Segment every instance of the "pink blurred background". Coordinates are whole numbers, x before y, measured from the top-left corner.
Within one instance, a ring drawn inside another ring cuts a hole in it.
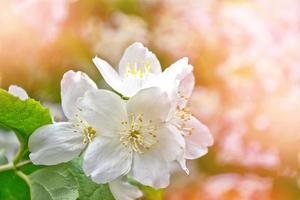
[[[195,200],[294,200],[300,198],[299,162],[300,120],[300,0],[295,0],[117,0],[0,0],[0,86],[5,89],[12,84],[16,84],[27,90],[30,96],[37,99],[50,106],[54,112],[59,114],[60,89],[59,87],[62,74],[69,69],[84,71],[97,81],[101,87],[107,87],[90,60],[96,55],[105,59],[116,66],[125,48],[135,41],[140,41],[157,55],[163,66],[167,67],[181,57],[187,56],[195,68],[194,72],[197,80],[197,84],[190,105],[194,115],[207,124],[215,138],[215,144],[203,158],[190,162],[191,173],[188,177],[182,172],[177,172],[173,175],[172,185],[165,191],[151,191],[143,198],[151,200],[159,199],[174,200],[188,199]]]

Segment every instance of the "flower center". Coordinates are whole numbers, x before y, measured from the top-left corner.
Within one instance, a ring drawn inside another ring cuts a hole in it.
[[[83,143],[86,144],[92,141],[93,139],[96,135],[96,130],[92,127],[90,126],[83,129],[84,136]]]
[[[78,129],[83,133],[83,143],[86,144],[92,142],[92,141],[95,137],[97,132],[96,131],[92,126],[91,126],[77,114],[75,116],[75,121],[74,126]],[[79,111],[81,111],[80,109]]]
[[[134,131],[130,133],[130,135],[132,138],[136,138],[136,140],[139,136],[141,134],[137,131]]]
[[[147,62],[145,63],[141,66],[138,65],[138,63],[133,64],[135,65],[130,65],[128,62],[126,69],[126,77],[129,77],[130,75],[134,77],[137,77],[141,79],[145,78],[146,75],[151,72],[151,62]]]
[[[144,121],[143,116],[142,114],[134,115],[135,114],[130,114],[130,118],[126,121],[122,121],[121,123],[124,127],[124,129],[120,132],[121,138],[120,136],[120,140],[124,147],[128,148],[131,152],[133,151],[141,154],[153,147],[158,142],[156,134],[156,128],[152,121],[151,120],[147,121]]]

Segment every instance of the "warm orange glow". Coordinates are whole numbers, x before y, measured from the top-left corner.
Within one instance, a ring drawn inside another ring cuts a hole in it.
[[[150,0],[142,1],[100,0],[0,0],[0,86],[6,89],[10,84],[16,84],[26,89],[31,97],[56,105],[60,100],[60,80],[63,73],[69,69],[85,71],[93,78],[98,78],[98,73],[91,60],[96,55],[108,60],[116,66],[125,48],[134,41],[140,41],[156,52],[164,67],[187,55],[194,66],[197,85],[191,101],[189,104],[194,115],[207,124],[215,138],[215,145],[210,149],[209,154],[204,157],[195,165],[189,178],[183,178],[179,175],[173,176],[180,184],[174,184],[163,194],[166,200],[188,199],[219,200],[235,199],[256,200],[286,200],[299,198],[298,181],[299,177],[300,103],[300,0],[246,0],[242,1],[226,0],[190,0],[184,1],[174,0]],[[106,87],[102,79],[99,86]]]

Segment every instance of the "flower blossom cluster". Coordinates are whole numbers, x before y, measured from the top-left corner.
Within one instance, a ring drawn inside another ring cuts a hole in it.
[[[112,193],[117,200],[138,198],[142,195],[140,191],[126,181],[128,176],[142,184],[156,188],[166,188],[169,184],[171,166],[177,163],[185,172],[189,173],[185,160],[198,158],[207,153],[207,148],[213,144],[213,139],[207,127],[192,115],[188,107],[188,101],[192,93],[194,86],[193,66],[189,64],[187,58],[183,58],[173,64],[162,72],[161,66],[156,56],[140,43],[134,43],[126,49],[118,67],[118,72],[105,61],[97,57],[92,60],[106,82],[114,91],[99,89],[86,73],[70,71],[66,72],[61,82],[61,98],[62,108],[68,122],[59,122],[39,128],[29,139],[30,158],[34,164],[53,165],[69,161],[82,154],[83,160],[83,169],[86,175],[91,177],[94,182],[102,184],[108,183]]]

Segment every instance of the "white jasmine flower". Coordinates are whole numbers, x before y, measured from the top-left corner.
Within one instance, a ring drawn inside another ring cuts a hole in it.
[[[29,141],[30,158],[34,164],[53,165],[64,162],[67,162],[79,155],[95,135],[95,130],[87,124],[83,119],[79,119],[77,114],[78,110],[76,106],[76,100],[84,95],[85,92],[91,90],[96,90],[97,88],[96,84],[85,74],[81,72],[76,72],[70,71],[65,74],[61,82],[61,92],[62,108],[64,113],[69,121],[70,122],[60,122],[44,126],[36,130],[30,138]]]
[[[206,154],[208,150],[206,149],[213,144],[213,138],[208,128],[192,115],[187,105],[189,99],[191,95],[194,88],[195,81],[193,73],[190,73],[182,78],[177,89],[177,99],[173,102],[171,111],[169,115],[169,119],[172,124],[177,128],[177,134],[179,130],[179,133],[184,137],[185,143],[185,149],[184,153],[179,156],[178,160],[182,168],[188,173],[189,172],[186,166],[186,159],[196,159]]]
[[[170,111],[168,120],[178,129],[172,129],[176,134],[180,134],[184,136],[185,142],[183,146],[186,149],[178,159],[183,169],[188,173],[188,170],[185,165],[185,159],[196,159],[207,153],[207,147],[212,145],[213,139],[207,127],[194,117],[191,114],[187,106],[187,102],[192,93],[195,84],[193,72],[193,66],[190,65],[187,58],[180,59],[162,72],[160,64],[155,55],[146,48],[140,43],[135,43],[126,49],[118,67],[118,73],[105,61],[97,57],[93,59],[95,64],[101,73],[105,81],[116,91],[127,97],[131,97],[143,88],[154,87],[152,86],[159,87],[167,93],[169,98],[172,102],[171,113]]]
[[[53,165],[69,161],[79,155],[90,142],[91,144],[96,133],[95,129],[88,124],[83,118],[79,118],[78,113],[78,109],[76,105],[76,102],[78,98],[83,96],[86,91],[93,91],[97,89],[96,84],[85,74],[81,72],[68,71],[64,76],[61,82],[61,89],[62,107],[65,114],[69,121],[70,122],[61,122],[44,126],[35,131],[35,133],[29,138],[30,159],[34,164]],[[142,196],[142,192],[136,187],[131,185],[121,178],[117,178],[108,184],[113,195],[116,200],[133,200]]]
[[[94,58],[93,61],[102,75],[105,81],[116,91],[126,97],[131,97],[136,94],[140,90],[145,88],[154,87],[159,87],[167,91],[174,86],[174,81],[179,80],[194,69],[192,66],[188,64],[188,59],[184,58],[178,61],[162,72],[160,63],[155,55],[146,48],[140,43],[134,43],[126,49],[123,56],[120,61],[117,72],[105,61],[97,57]]]
[[[166,120],[170,111],[171,104],[166,93],[158,88],[148,88],[140,91],[126,102],[113,92],[102,90],[87,91],[83,98],[79,99],[78,103],[81,111],[79,115],[86,120],[95,131],[95,136],[85,152],[83,166],[85,173],[91,176],[92,180],[99,183],[106,183],[112,181],[121,176],[128,174],[141,183],[150,186],[157,188],[161,188],[166,187],[169,183],[169,163],[177,158],[181,151],[184,142],[182,136],[178,134],[174,134],[174,127],[167,123]]]

